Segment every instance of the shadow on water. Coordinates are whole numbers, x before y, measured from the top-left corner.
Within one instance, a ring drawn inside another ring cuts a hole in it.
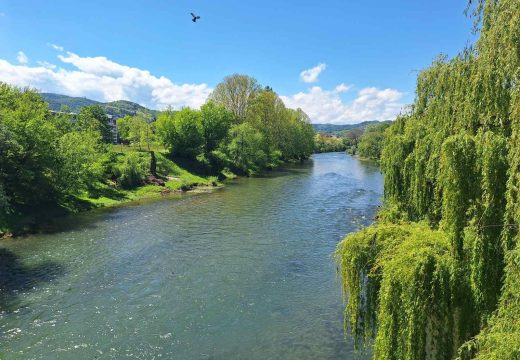
[[[0,248],[0,312],[8,312],[16,310],[17,304],[18,293],[34,288],[37,284],[49,282],[55,279],[64,273],[64,269],[62,265],[52,262],[48,262],[35,266],[27,266],[22,263],[17,255],[5,248]]]
[[[299,175],[303,174],[312,169],[313,163],[313,159],[309,159],[304,161],[295,163],[285,163],[282,167],[266,171],[261,172],[252,176],[255,178],[265,178],[265,179],[282,177],[286,176]]]

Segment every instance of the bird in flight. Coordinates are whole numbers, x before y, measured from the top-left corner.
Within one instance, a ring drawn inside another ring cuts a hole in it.
[[[200,18],[200,16],[196,16],[193,12],[192,14],[191,12],[192,20],[194,23],[198,21],[197,20],[201,19]]]

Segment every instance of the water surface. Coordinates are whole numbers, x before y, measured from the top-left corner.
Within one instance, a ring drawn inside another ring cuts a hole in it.
[[[312,160],[302,165],[288,167],[259,178],[241,179],[213,193],[187,196],[87,214],[68,220],[68,229],[57,233],[0,242],[0,320],[0,358],[5,359],[312,359],[342,359],[357,358],[343,332],[343,305],[340,287],[332,254],[338,241],[347,233],[371,222],[382,193],[382,178],[376,165],[359,161],[341,153],[315,155]]]

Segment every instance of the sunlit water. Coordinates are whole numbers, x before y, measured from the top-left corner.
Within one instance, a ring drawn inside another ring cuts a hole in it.
[[[332,255],[338,241],[347,233],[371,222],[382,193],[382,177],[376,165],[362,162],[340,153],[315,155],[308,163],[271,173],[265,177],[240,180],[210,194],[191,195],[87,214],[68,220],[68,228],[56,233],[0,242],[0,319],[0,358],[5,359],[268,359],[340,359],[358,358],[343,331],[343,299]]]

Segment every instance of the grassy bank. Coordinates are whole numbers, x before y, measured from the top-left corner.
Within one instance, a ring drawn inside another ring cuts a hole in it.
[[[168,157],[165,150],[161,148],[154,148],[157,161],[157,175],[155,179],[159,180],[161,184],[149,184],[146,180],[150,175],[149,171],[145,171],[135,186],[125,188],[115,181],[109,180],[92,184],[91,189],[76,195],[65,198],[57,205],[48,205],[22,215],[17,214],[8,218],[6,222],[0,224],[0,237],[13,237],[43,231],[57,223],[65,216],[76,214],[94,209],[114,207],[141,200],[166,197],[171,194],[180,193],[201,189],[215,188],[223,185],[223,179],[236,176],[228,172],[218,176],[205,174],[202,166],[195,161],[177,160]],[[148,166],[150,155],[148,151],[132,146],[113,145],[112,150],[116,164],[123,164],[131,155],[143,161],[143,166]]]

